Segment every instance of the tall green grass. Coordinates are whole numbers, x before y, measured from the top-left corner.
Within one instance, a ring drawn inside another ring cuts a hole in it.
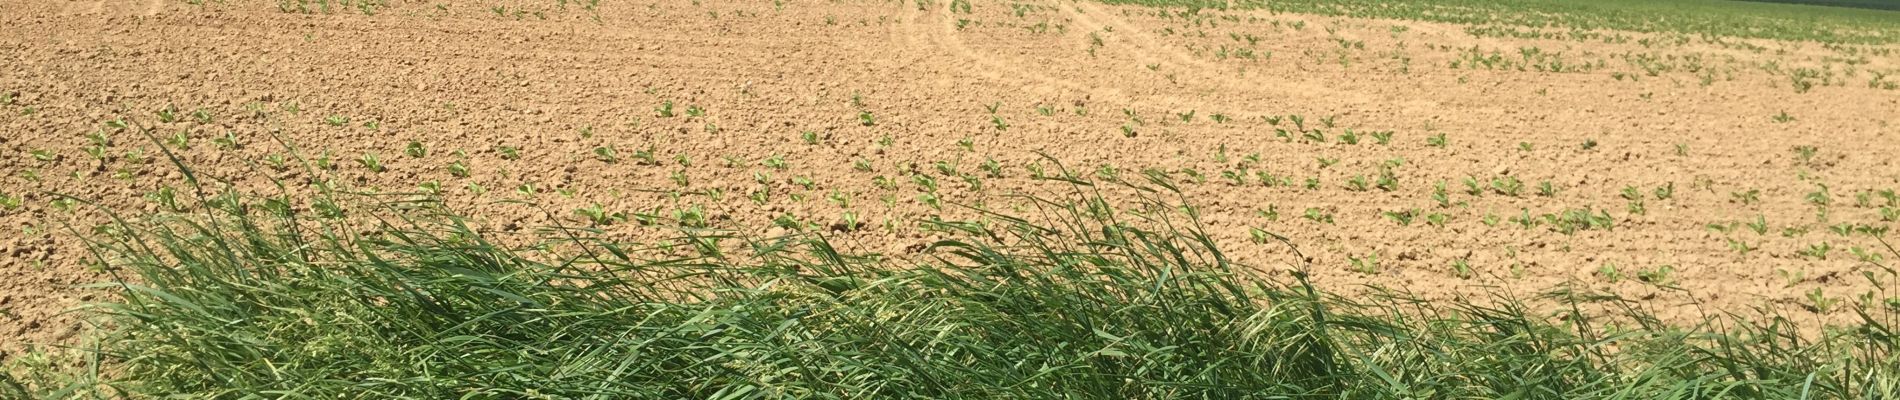
[[[1028,199],[1031,212],[923,224],[947,236],[908,261],[841,251],[819,231],[778,238],[750,238],[714,231],[680,229],[678,238],[644,246],[616,243],[585,229],[552,227],[525,244],[486,231],[430,200],[337,195],[349,212],[340,219],[314,219],[299,201],[231,195],[208,196],[193,213],[126,216],[95,237],[94,250],[118,279],[99,288],[115,296],[92,310],[104,320],[95,363],[61,371],[16,373],[0,382],[0,398],[592,399],[655,398],[954,398],[1489,399],[1892,398],[1898,394],[1890,309],[1863,303],[1861,324],[1812,338],[1781,319],[1712,317],[1707,324],[1677,329],[1649,317],[1637,303],[1574,292],[1550,294],[1571,311],[1539,314],[1508,298],[1429,303],[1395,292],[1349,298],[1324,293],[1298,278],[1279,285],[1228,259],[1165,180],[1142,182],[1045,181],[1068,195]]]

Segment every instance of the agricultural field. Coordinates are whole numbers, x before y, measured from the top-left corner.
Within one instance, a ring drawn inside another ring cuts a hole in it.
[[[515,0],[482,3],[403,0],[0,1],[0,191],[0,377],[0,397],[187,393],[216,398],[262,393],[323,398],[498,398],[751,397],[1215,397],[1204,387],[1019,386],[991,391],[887,371],[864,374],[912,384],[775,387],[810,375],[639,390],[586,386],[623,376],[546,370],[459,380],[342,378],[309,372],[327,365],[399,375],[420,358],[397,340],[376,343],[370,314],[449,315],[455,301],[400,308],[403,298],[485,289],[468,304],[518,301],[540,311],[607,299],[552,287],[594,288],[643,300],[553,317],[509,320],[516,310],[400,327],[531,326],[582,314],[596,327],[673,323],[604,311],[745,292],[731,308],[783,306],[765,276],[824,270],[806,289],[865,294],[850,306],[1007,322],[1026,315],[967,305],[1020,293],[989,279],[922,279],[910,290],[835,289],[835,283],[888,270],[1014,266],[1051,275],[1023,292],[1137,300],[1119,274],[1075,269],[1153,265],[1152,287],[1211,264],[1222,282],[1160,297],[1195,312],[1368,301],[1368,322],[1448,321],[1490,309],[1526,324],[1587,330],[1578,318],[1662,332],[1747,332],[1814,344],[1892,316],[1895,249],[1887,235],[1900,216],[1900,12],[1706,0],[1565,2],[1546,0],[681,1]],[[1837,398],[1892,392],[1893,361],[1889,348],[1857,353],[1843,366],[1765,350],[1798,378],[1801,365],[1830,373],[1810,384]],[[1276,382],[1167,370],[1180,382],[1243,383],[1332,397],[1403,398],[1395,392],[1339,392],[1340,383]],[[554,329],[500,336],[549,340],[512,358],[471,351],[467,357],[505,366],[559,353],[573,337]],[[1083,376],[1061,368],[1020,376],[991,371],[933,371],[979,384]],[[674,267],[723,264],[743,247],[759,261],[679,280],[643,281]],[[1526,397],[1562,398],[1647,379],[1581,378]],[[1099,328],[1014,332],[1120,343],[1132,337]],[[1144,316],[1068,303],[1078,320],[1141,323]],[[1039,341],[938,356],[1020,358]],[[1411,398],[1500,397],[1510,391],[1409,391]],[[1285,362],[1273,372],[1323,377],[1343,371]],[[298,345],[257,352],[271,336],[307,330]],[[545,386],[546,392],[454,391],[453,387]],[[1154,354],[1110,346],[1090,355],[1130,360]],[[1550,368],[1586,375],[1613,355]],[[1244,289],[1286,285],[1305,304]],[[952,341],[945,329],[888,348]],[[1104,369],[1101,376],[1153,376],[1159,368]],[[915,310],[893,305],[936,296],[957,300]],[[460,261],[532,272],[462,272]],[[452,272],[425,279],[399,272],[418,265]],[[1800,389],[1767,373],[1738,381]],[[832,323],[878,332],[888,327],[848,318]],[[1467,347],[1472,365],[1501,349]],[[366,345],[393,350],[341,362]],[[493,273],[494,287],[452,280]],[[1463,311],[1424,312],[1425,304],[1463,304]],[[1150,320],[1194,326],[1194,313]],[[1411,388],[1486,386],[1418,381]],[[385,279],[388,292],[352,292]],[[1407,364],[1398,356],[1353,362]],[[680,315],[680,326],[716,325]]]

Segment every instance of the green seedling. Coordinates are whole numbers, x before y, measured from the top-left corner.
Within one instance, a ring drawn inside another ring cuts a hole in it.
[[[654,146],[650,145],[647,147],[635,150],[632,157],[638,165],[644,165],[655,166],[660,165]]]
[[[591,224],[597,226],[604,226],[626,221],[628,218],[625,213],[608,211],[600,203],[594,203],[589,206],[575,209],[575,213]]]
[[[684,170],[678,170],[669,175],[669,179],[676,185],[683,188],[690,187],[690,180]]]
[[[609,164],[613,164],[619,162],[618,152],[613,147],[607,146],[598,146],[593,149],[592,153],[595,159]]]
[[[1391,131],[1376,131],[1371,133],[1370,134],[1378,145],[1389,145],[1394,133]]]
[[[1793,149],[1797,156],[1799,163],[1806,165],[1811,165],[1814,158],[1818,151],[1817,147],[1809,145],[1802,145],[1800,146],[1794,146]]]
[[[470,172],[468,167],[462,160],[456,160],[447,165],[446,169],[450,174],[452,176],[460,178],[465,178],[469,176]]]
[[[379,173],[386,171],[386,166],[382,163],[377,155],[373,153],[365,153],[356,160],[362,166],[372,172]]]
[[[411,141],[406,146],[404,150],[405,155],[411,158],[424,158],[428,153],[427,147],[418,141]]]
[[[1366,274],[1370,275],[1379,273],[1381,268],[1379,258],[1379,252],[1376,251],[1362,256],[1356,256],[1348,255],[1349,260],[1353,270],[1362,274]]]
[[[1490,185],[1492,190],[1497,193],[1510,197],[1519,197],[1524,185],[1519,179],[1509,176],[1503,176],[1505,177],[1493,178]]]
[[[1463,258],[1459,258],[1451,261],[1450,266],[1455,277],[1462,279],[1469,279],[1473,277],[1474,273],[1467,259]]]

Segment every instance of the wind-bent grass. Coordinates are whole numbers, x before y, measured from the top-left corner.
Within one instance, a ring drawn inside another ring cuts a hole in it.
[[[1430,303],[1395,294],[1347,300],[1302,284],[1275,285],[1228,261],[1161,180],[1145,184],[1066,182],[1076,190],[1066,198],[1034,199],[1034,215],[927,224],[954,237],[931,245],[919,264],[842,254],[818,234],[758,240],[684,229],[680,239],[648,247],[615,244],[579,229],[553,229],[538,246],[506,246],[431,201],[359,202],[344,220],[311,220],[282,201],[217,196],[190,215],[142,215],[116,225],[94,245],[102,259],[126,277],[106,287],[118,296],[98,309],[112,326],[100,349],[103,385],[64,385],[26,374],[0,382],[0,397],[106,397],[431,399],[704,398],[1565,398],[1891,398],[1897,394],[1890,309],[1862,304],[1863,324],[1810,341],[1786,323],[1752,324],[1750,319],[1723,319],[1736,328],[1719,331],[1670,328],[1616,300],[1566,294],[1575,307],[1608,306],[1619,327],[1580,311],[1547,320],[1510,301]],[[1110,191],[1139,194],[1119,209],[1104,198]]]

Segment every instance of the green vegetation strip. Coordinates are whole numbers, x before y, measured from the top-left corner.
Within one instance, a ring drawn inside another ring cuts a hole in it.
[[[1211,9],[1263,9],[1278,12],[1439,22],[1471,25],[1487,36],[1592,38],[1592,31],[1610,30],[1702,36],[1814,41],[1823,43],[1871,45],[1900,43],[1900,12],[1801,5],[1713,0],[1263,0],[1098,0],[1106,3]]]
[[[1781,318],[1723,318],[1686,330],[1662,324],[1628,301],[1561,291],[1550,298],[1572,310],[1546,318],[1505,297],[1478,302],[1425,302],[1392,292],[1346,299],[1303,284],[1275,285],[1226,260],[1163,179],[1138,184],[1049,180],[1073,195],[1033,199],[1021,218],[991,214],[981,221],[923,223],[953,238],[930,244],[916,264],[841,253],[818,232],[761,240],[681,228],[679,239],[642,247],[599,239],[598,232],[554,228],[532,246],[504,246],[432,201],[333,200],[351,205],[339,220],[304,220],[306,208],[286,198],[204,197],[191,213],[142,215],[102,228],[93,248],[122,281],[100,286],[115,297],[92,308],[108,326],[82,366],[11,367],[0,382],[2,398],[596,399],[641,398],[1355,398],[1891,398],[1898,394],[1891,310],[1879,304],[1860,304],[1862,323],[1810,340]]]

